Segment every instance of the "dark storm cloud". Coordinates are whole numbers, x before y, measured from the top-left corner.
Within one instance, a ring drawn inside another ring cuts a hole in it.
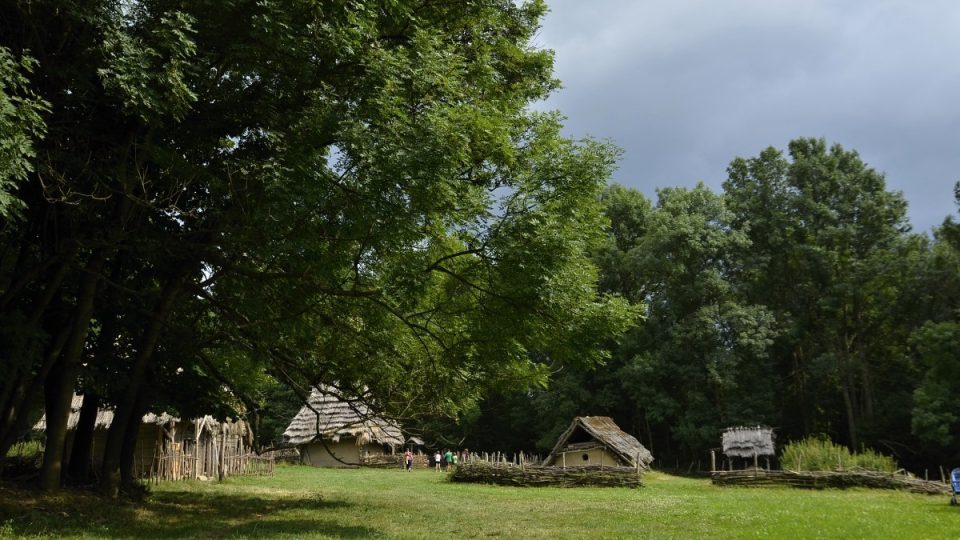
[[[874,168],[886,173],[889,189],[902,190],[909,201],[911,222],[917,230],[928,230],[954,211],[952,185],[960,176],[960,1],[772,0],[679,1],[555,0],[535,43],[556,50],[556,73],[565,86],[546,105],[566,114],[568,134],[612,139],[626,151],[615,181],[636,187],[653,196],[656,187],[696,184],[699,179],[718,190],[730,160],[737,156],[755,156],[768,145],[783,149],[789,140],[801,136],[823,137],[857,151]]]

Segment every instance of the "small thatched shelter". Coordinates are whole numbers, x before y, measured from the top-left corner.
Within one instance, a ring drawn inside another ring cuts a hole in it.
[[[585,416],[575,418],[568,429],[561,435],[556,445],[544,462],[545,466],[564,464],[568,466],[611,465],[638,467],[648,469],[654,458],[650,452],[633,436],[621,430],[610,417],[600,416]]]
[[[349,467],[361,465],[365,458],[378,455],[393,454],[396,448],[404,445],[404,439],[399,426],[374,415],[367,405],[357,400],[346,399],[332,387],[322,386],[313,389],[307,403],[293,419],[283,435],[286,443],[299,447],[302,463],[323,467]]]
[[[772,428],[759,426],[748,427],[744,426],[726,428],[722,436],[722,451],[727,457],[752,458],[759,456],[775,456],[774,434]]]

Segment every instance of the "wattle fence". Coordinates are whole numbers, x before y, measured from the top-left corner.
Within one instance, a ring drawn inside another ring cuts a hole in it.
[[[859,487],[902,490],[917,493],[937,495],[951,494],[950,484],[916,478],[905,474],[858,470],[830,471],[798,471],[755,469],[714,471],[711,474],[712,483],[721,486],[786,486],[811,489]]]
[[[220,438],[210,438],[197,444],[187,441],[168,445],[168,449],[159,451],[153,460],[148,470],[144,471],[143,476],[152,482],[191,479],[221,479],[231,476],[272,475],[274,471],[275,460],[272,455],[260,456],[243,447],[242,443],[228,445]]]

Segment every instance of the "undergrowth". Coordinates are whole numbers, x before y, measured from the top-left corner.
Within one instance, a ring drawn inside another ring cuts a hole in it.
[[[868,449],[853,453],[845,446],[837,445],[827,438],[819,437],[812,437],[788,444],[782,449],[781,464],[784,469],[796,471],[837,471],[858,469],[882,472],[895,472],[899,468],[893,458]]]

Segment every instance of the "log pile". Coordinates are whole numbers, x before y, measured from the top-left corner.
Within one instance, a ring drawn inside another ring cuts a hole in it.
[[[780,471],[755,469],[728,471],[715,471],[711,473],[712,482],[716,485],[725,486],[787,486],[810,489],[862,487],[867,488],[902,490],[917,493],[938,495],[951,494],[950,484],[924,480],[901,474],[860,470],[840,471]]]
[[[376,455],[366,456],[361,459],[361,465],[365,467],[378,468],[405,468],[405,463],[403,454],[398,454],[392,455],[387,454],[383,455]],[[414,468],[420,469],[429,467],[429,460],[428,456],[421,454],[415,454],[413,459],[414,463]]]
[[[379,468],[402,468],[403,455],[375,455],[363,456],[361,459],[361,465],[366,467]]]
[[[572,467],[499,465],[481,462],[457,465],[450,479],[455,482],[484,483],[524,487],[627,487],[636,488],[642,486],[640,471],[633,467],[591,466]]]

